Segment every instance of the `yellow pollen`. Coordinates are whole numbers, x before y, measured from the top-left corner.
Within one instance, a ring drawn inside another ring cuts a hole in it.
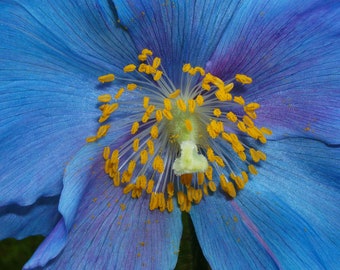
[[[243,74],[236,74],[235,76],[235,80],[243,84],[251,84],[252,82],[252,78],[247,76]]]
[[[152,50],[148,49],[146,49],[146,48],[142,50],[142,54],[149,56],[152,56],[153,54]]]
[[[146,151],[145,149],[141,151],[140,154],[140,162],[143,166],[144,165],[147,163],[148,159],[148,154],[147,149]]]
[[[136,65],[132,64],[128,64],[130,65],[125,66],[123,70],[125,73],[130,72],[131,72],[135,71],[136,67]]]
[[[137,85],[133,83],[129,83],[131,84],[127,84],[127,89],[130,91],[132,91],[136,89],[137,87]]]
[[[164,105],[164,108],[169,111],[172,109],[172,104],[170,99],[166,98],[165,97],[163,101]]]
[[[151,127],[150,134],[153,139],[159,138],[158,137],[159,133],[158,131],[158,127],[155,125]]]
[[[124,88],[120,88],[114,97],[114,98],[118,100],[122,95],[124,92],[125,91]]]
[[[173,197],[174,195],[174,190],[175,192],[174,188],[174,184],[171,182],[167,184],[167,192],[169,197]]]
[[[164,171],[164,163],[162,158],[158,155],[154,158],[153,165],[153,169],[159,173],[163,173]]]
[[[189,131],[192,131],[193,128],[192,127],[191,121],[188,119],[186,119],[185,122],[186,129]]]
[[[154,180],[149,180],[147,184],[146,191],[148,194],[151,194],[153,190],[154,184]]]
[[[108,160],[110,156],[110,149],[107,145],[105,148],[104,146],[103,155],[104,160]]]
[[[163,113],[164,117],[168,119],[169,120],[173,120],[173,116],[171,112],[169,110],[165,109],[164,108]]]
[[[244,108],[245,111],[254,111],[259,108],[260,108],[260,105],[257,103],[250,103],[244,106]],[[243,105],[242,103],[241,105]]]
[[[208,166],[208,168],[205,172],[205,174],[208,180],[211,181],[212,181],[213,174],[213,170],[212,166]]]
[[[252,165],[252,164],[248,166],[248,169],[251,174],[256,175],[257,173],[257,171],[254,165]]]
[[[99,102],[103,102],[105,103],[110,102],[112,98],[110,94],[106,94],[98,96],[98,100]]]
[[[245,102],[243,98],[244,97],[239,96],[235,96],[233,100],[234,102],[239,104],[240,105],[244,105],[245,103]]]
[[[136,166],[136,161],[134,160],[130,160],[127,171],[128,171],[129,174],[132,175]]]
[[[98,77],[98,81],[102,83],[106,83],[114,81],[115,77],[113,74],[105,74],[107,75],[100,76]]]
[[[181,92],[181,91],[182,90],[178,89],[176,90],[169,95],[169,98],[172,99],[173,99],[179,96]]]
[[[134,152],[137,152],[139,148],[139,143],[140,141],[137,137],[133,142],[133,147],[132,145]]]
[[[153,60],[152,67],[156,69],[160,66],[161,62],[161,59],[159,57],[155,57]]]
[[[272,135],[272,131],[270,129],[263,127],[261,127],[260,130],[263,134],[270,135]]]
[[[149,102],[150,98],[146,96],[144,96],[143,99],[143,105],[144,109],[147,109],[149,105]]]
[[[202,95],[198,95],[196,98],[196,101],[198,106],[202,106],[204,103],[204,99]]]
[[[99,138],[106,136],[107,133],[110,128],[110,125],[102,125],[104,126],[100,126],[98,130],[96,135],[98,139]]]
[[[184,64],[182,68],[182,71],[185,73],[189,72],[190,68],[191,70],[191,66],[188,62],[187,64]]]
[[[194,113],[195,111],[196,104],[194,100],[193,99],[189,99],[188,102],[188,109],[190,113]]]
[[[209,181],[208,184],[209,189],[213,192],[215,192],[217,189],[215,183],[213,181]]]
[[[159,122],[162,120],[163,116],[163,114],[161,110],[157,110],[156,113],[156,121]]]
[[[199,185],[202,185],[204,182],[204,173],[201,172],[197,174],[198,182]]]
[[[139,123],[138,122],[134,122],[131,128],[131,133],[132,135],[136,134],[139,128]]]
[[[163,74],[163,72],[158,70],[157,70],[153,78],[155,81],[159,81],[161,78]]]
[[[179,99],[175,102],[177,103],[177,107],[182,111],[185,112],[186,110],[186,105],[183,99]]]
[[[234,87],[234,83],[228,83],[230,84],[225,85],[223,89],[226,93],[230,92]]]
[[[220,109],[219,108],[215,108],[213,111],[213,113],[216,117],[220,117],[222,113]]]
[[[154,154],[154,144],[152,140],[148,140],[147,143],[149,154],[152,155]]]
[[[231,111],[227,113],[226,116],[228,119],[229,120],[232,122],[236,122],[238,119],[236,115],[232,112]]]

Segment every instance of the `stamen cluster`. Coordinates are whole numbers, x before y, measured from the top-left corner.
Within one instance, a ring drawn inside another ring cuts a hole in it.
[[[243,189],[249,178],[249,174],[257,175],[255,164],[266,159],[265,153],[245,144],[239,135],[243,134],[263,144],[267,141],[265,136],[271,134],[270,130],[264,127],[258,128],[253,121],[257,118],[256,110],[260,108],[259,104],[254,102],[246,103],[242,96],[233,96],[231,92],[235,83],[248,84],[252,83],[252,78],[242,74],[236,74],[233,80],[226,82],[215,76],[205,71],[202,67],[184,64],[182,70],[182,83],[177,89],[162,68],[160,57],[153,57],[152,50],[144,49],[138,57],[140,65],[129,64],[122,69],[126,73],[135,73],[138,80],[130,80],[125,88],[120,88],[113,97],[109,94],[105,94],[98,97],[98,101],[102,103],[99,108],[102,113],[98,120],[102,125],[98,128],[97,134],[87,138],[87,142],[93,142],[106,135],[110,128],[110,124],[102,124],[109,120],[112,113],[119,109],[119,100],[125,91],[136,91],[136,96],[140,96],[139,113],[135,114],[135,120],[131,121],[129,139],[120,148],[112,149],[108,146],[104,147],[103,156],[105,163],[105,173],[112,179],[114,186],[123,186],[123,194],[131,194],[131,198],[150,197],[149,210],[158,209],[163,212],[166,208],[170,213],[173,209],[173,199],[175,195],[179,206],[182,211],[190,211],[192,203],[198,204],[204,196],[217,190],[216,181],[218,177],[221,189],[231,198],[236,197],[236,190]],[[97,78],[100,82],[105,83],[113,81],[115,77],[112,73]],[[237,165],[233,158],[238,158],[243,165]],[[191,82],[197,82],[194,86]],[[235,157],[232,152],[236,153]]]

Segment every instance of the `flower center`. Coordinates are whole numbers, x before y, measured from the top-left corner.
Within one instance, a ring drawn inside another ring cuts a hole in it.
[[[121,119],[130,126],[130,131],[124,144],[116,148],[104,147],[105,172],[113,181],[114,186],[123,186],[123,194],[129,194],[135,199],[145,195],[150,197],[149,209],[173,211],[173,200],[176,195],[181,211],[189,211],[193,203],[198,204],[204,196],[217,191],[216,181],[229,198],[234,198],[237,190],[243,189],[248,180],[249,173],[255,175],[257,171],[254,165],[262,160],[266,160],[266,155],[248,144],[247,136],[254,140],[253,145],[266,143],[266,135],[270,135],[271,131],[264,127],[258,128],[253,121],[257,118],[256,110],[261,106],[257,103],[246,103],[242,96],[234,96],[230,94],[235,84],[251,84],[253,79],[243,74],[236,74],[234,79],[226,82],[207,72],[201,67],[193,67],[189,64],[183,65],[180,85],[176,87],[161,66],[161,58],[153,56],[152,50],[144,49],[138,57],[139,65],[130,64],[124,67],[123,72],[135,75],[134,79],[116,78],[122,82],[127,82],[126,87],[118,90],[115,95],[105,94],[98,97],[98,101],[102,103],[99,108],[102,112],[98,123],[109,121],[111,114],[118,110],[126,111],[126,119]],[[110,124],[101,124],[96,135],[88,137],[87,142],[94,142],[106,135],[110,128]],[[102,83],[112,82],[116,77],[112,73],[97,78]],[[119,101],[123,93],[132,91],[134,95],[129,102]]]

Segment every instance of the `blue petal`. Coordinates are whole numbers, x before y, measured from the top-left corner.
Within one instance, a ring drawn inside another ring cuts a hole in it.
[[[192,209],[192,216],[195,228],[204,253],[213,268],[220,269],[223,264],[229,265],[231,269],[248,269],[253,267],[271,269],[279,268],[300,269],[335,269],[338,263],[340,240],[339,230],[340,214],[338,203],[340,198],[338,177],[339,173],[339,149],[326,146],[319,142],[306,139],[289,139],[268,143],[267,150],[267,160],[259,170],[259,175],[252,179],[234,201],[228,201],[218,193]],[[213,225],[208,226],[210,220]]]
[[[40,197],[54,196],[61,192],[63,171],[68,160],[84,145],[86,137],[96,132],[96,123],[98,115],[95,106],[97,94],[106,89],[98,86],[97,76],[114,71],[135,55],[131,41],[121,28],[115,25],[111,9],[106,1],[87,0],[71,2],[14,1],[1,1],[0,27],[1,37],[0,54],[1,58],[0,67],[0,138],[1,142],[0,157],[2,163],[0,169],[0,205],[13,204],[28,205],[33,203]]]
[[[109,144],[116,137],[118,132],[109,135],[98,143],[93,143],[84,147],[70,163],[67,168],[64,180],[64,186],[61,196],[59,210],[62,214],[63,218],[55,230],[45,241],[25,266],[25,270],[41,266],[47,269],[62,269],[66,268],[79,269],[138,269],[144,267],[148,268],[156,266],[161,269],[173,269],[176,263],[182,228],[179,208],[177,208],[170,214],[149,210],[149,199],[145,197],[135,200],[128,195],[123,195],[122,189],[113,186],[112,181],[105,176],[101,154],[104,145]],[[47,261],[55,258],[46,266]],[[114,143],[120,145],[119,140]]]
[[[1,226],[0,235],[0,239],[4,239],[10,237],[21,239],[31,235],[35,235],[39,234],[46,235],[51,231],[56,224],[61,215],[58,212],[57,208],[59,197],[51,197],[49,198],[42,198],[38,200],[35,204],[29,206],[23,207],[16,205],[11,205],[4,207],[0,207],[0,222]],[[40,221],[44,220],[44,222]]]
[[[338,19],[340,14],[340,5],[339,1],[314,0],[303,3],[293,0],[281,1],[260,1],[243,2],[235,14],[209,63],[209,71],[225,79],[229,79],[237,73],[245,73],[252,77],[254,82],[243,94],[249,101],[258,101],[262,107],[258,114],[260,124],[266,125],[273,129],[275,138],[281,138],[287,136],[301,136],[320,139],[333,144],[339,144],[340,118],[340,109],[338,105],[340,101],[340,93],[339,89],[340,79],[339,67],[340,55],[340,23]]]
[[[135,1],[113,0],[117,9],[120,21],[126,26],[134,41],[137,48],[142,49],[146,47],[153,50],[157,56],[161,56],[163,66],[174,82],[178,83],[180,79],[179,74],[184,63],[190,62],[194,65],[203,65],[209,59],[226,29],[238,5],[237,1],[231,1],[228,3],[216,0],[204,1],[183,1],[179,0],[171,1]]]

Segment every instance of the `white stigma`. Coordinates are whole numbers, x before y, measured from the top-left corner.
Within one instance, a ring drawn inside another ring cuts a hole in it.
[[[197,147],[195,143],[191,141],[184,141],[180,143],[181,152],[181,156],[178,158],[176,158],[173,164],[173,169],[175,174],[179,176],[185,174],[195,173],[200,172],[204,172],[207,170],[208,166],[208,162],[205,156],[202,155],[198,153]]]

